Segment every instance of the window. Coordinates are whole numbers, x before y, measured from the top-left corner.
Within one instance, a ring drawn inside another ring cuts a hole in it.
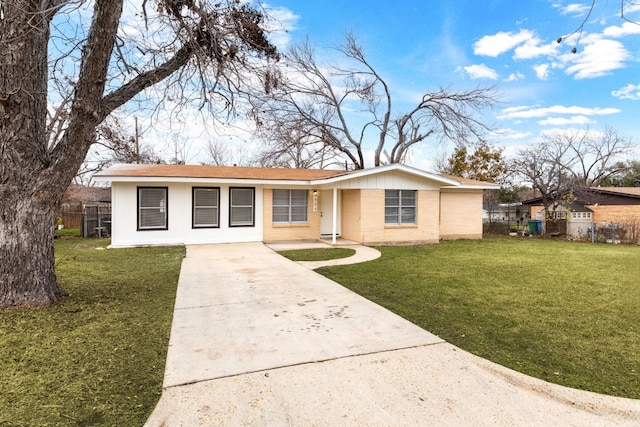
[[[591,217],[591,212],[573,212],[572,214],[572,218],[575,219],[579,219],[583,218],[586,219],[590,219]]]
[[[193,228],[215,228],[219,227],[219,188],[215,187],[193,187],[193,194],[192,198],[193,202],[192,224]]]
[[[416,190],[385,190],[385,224],[416,224]]]
[[[308,223],[308,190],[289,190],[273,189],[273,200],[272,219],[274,223]]]
[[[254,226],[254,200],[255,188],[246,188],[232,187],[230,190],[230,226]]]
[[[138,230],[164,230],[168,229],[168,222],[167,224],[168,212],[167,195],[168,191],[168,187],[138,187]]]

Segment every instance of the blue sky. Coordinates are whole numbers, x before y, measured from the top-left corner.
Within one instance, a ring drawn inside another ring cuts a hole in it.
[[[324,1],[320,0],[269,0],[264,5],[268,14],[277,19],[276,31],[270,35],[281,51],[308,38],[325,64],[341,61],[330,48],[342,42],[345,32],[350,32],[357,38],[369,60],[391,87],[398,113],[411,109],[423,94],[444,87],[455,90],[494,86],[501,95],[501,102],[481,119],[498,131],[488,136],[488,142],[505,149],[505,156],[511,156],[524,146],[535,144],[543,134],[570,129],[601,131],[608,126],[640,144],[640,25],[621,19],[619,0],[596,0],[595,7],[585,23],[576,54],[570,52],[578,40],[577,33],[558,45],[555,40],[576,30],[587,16],[592,0],[402,0],[394,2],[375,0]],[[204,146],[212,140],[227,146],[233,155],[232,163],[245,163],[262,143],[252,138],[248,119],[240,115],[227,127],[206,117],[195,107],[167,105],[153,120],[151,116],[154,97],[163,95],[150,93],[149,99],[124,105],[116,114],[125,132],[133,134],[135,115],[139,118],[142,144],[152,145],[164,158],[170,159],[181,149],[188,164],[206,161]],[[429,141],[414,148],[409,164],[428,170],[434,170],[434,160],[448,156],[453,147]],[[120,34],[136,38],[144,25],[137,1],[127,1]],[[623,0],[626,18],[640,23],[640,7]],[[90,13],[83,9],[79,19],[89,19]],[[366,153],[368,166],[372,163],[372,153]],[[176,116],[176,109],[183,111],[182,118]],[[58,18],[65,24],[67,17],[62,15]],[[640,159],[640,149],[634,156]]]
[[[626,136],[640,140],[639,113],[640,99],[640,26],[620,18],[620,1],[599,0],[585,24],[576,55],[571,52],[578,39],[577,34],[558,44],[555,39],[575,31],[586,18],[591,1],[532,0],[528,1],[504,0],[480,1],[476,0],[368,1],[320,1],[272,0],[267,7],[289,30],[277,40],[282,47],[308,38],[319,50],[341,42],[344,31],[350,31],[357,37],[369,59],[393,88],[398,102],[410,103],[411,97],[444,86],[453,90],[495,85],[501,94],[501,103],[492,111],[488,111],[485,120],[500,131],[489,138],[490,142],[505,148],[507,154],[516,152],[519,147],[536,142],[543,133],[569,128],[601,131],[608,125]],[[424,146],[414,154],[413,164],[424,167],[436,153],[433,146]],[[640,7],[626,4],[625,16],[640,23]]]

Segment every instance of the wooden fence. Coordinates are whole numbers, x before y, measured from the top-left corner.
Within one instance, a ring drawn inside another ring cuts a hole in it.
[[[111,233],[111,207],[110,203],[102,202],[88,202],[84,203],[78,202],[70,202],[61,204],[57,215],[58,223],[67,229],[79,229],[83,237],[108,237]]]

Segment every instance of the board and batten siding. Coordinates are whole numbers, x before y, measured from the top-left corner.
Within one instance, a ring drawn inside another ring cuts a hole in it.
[[[437,190],[440,188],[438,184],[409,174],[398,171],[389,171],[389,172],[344,180],[335,184],[336,188],[341,189],[391,189],[400,190],[404,189],[409,190]],[[333,188],[332,186],[320,187],[323,188]]]

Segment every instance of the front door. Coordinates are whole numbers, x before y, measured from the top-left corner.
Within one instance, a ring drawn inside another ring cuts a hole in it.
[[[326,236],[332,236],[333,232],[333,189],[328,190],[320,190],[320,201],[319,205],[321,212],[321,235]],[[336,231],[337,235],[340,235],[340,200],[338,196],[337,201],[337,210],[336,208],[337,216]]]

